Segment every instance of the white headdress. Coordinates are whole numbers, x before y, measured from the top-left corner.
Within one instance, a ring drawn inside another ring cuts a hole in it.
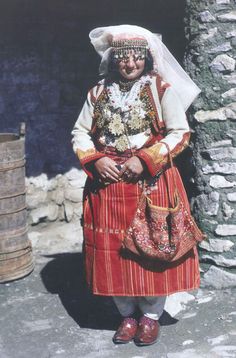
[[[114,38],[125,36],[127,39],[127,34],[131,38],[140,37],[147,40],[149,49],[153,58],[154,66],[154,70],[167,82],[175,89],[186,111],[188,107],[189,107],[201,90],[198,87],[191,79],[167,48],[162,42],[157,35],[142,27],[131,25],[120,25],[116,26],[100,27],[91,31],[89,35],[91,42],[97,52],[102,58],[99,70],[100,74],[105,75],[107,74],[110,55],[112,49],[111,44]]]

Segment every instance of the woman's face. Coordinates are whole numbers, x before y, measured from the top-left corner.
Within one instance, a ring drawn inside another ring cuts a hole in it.
[[[124,79],[129,80],[133,80],[141,76],[142,72],[144,71],[145,63],[145,59],[141,59],[135,52],[135,50],[131,50],[127,56],[120,60],[119,59],[118,66],[118,70],[120,74]]]

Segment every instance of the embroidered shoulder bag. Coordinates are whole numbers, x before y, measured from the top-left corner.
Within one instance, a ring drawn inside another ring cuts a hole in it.
[[[169,200],[171,207],[162,207],[153,205],[151,199],[147,197],[146,190],[144,189],[139,202],[137,210],[131,224],[127,230],[123,244],[123,248],[127,249],[137,255],[146,257],[146,258],[159,260],[168,262],[172,262],[181,258],[199,242],[207,237],[201,232],[190,213],[185,207],[183,202],[178,192],[172,158],[168,145],[165,143],[167,147],[170,161],[170,168],[173,179],[174,186],[173,204],[168,189]]]

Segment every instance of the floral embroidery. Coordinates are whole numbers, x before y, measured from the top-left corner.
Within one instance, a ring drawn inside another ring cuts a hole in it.
[[[131,130],[138,130],[142,129],[144,122],[143,118],[144,119],[146,114],[142,107],[141,108],[137,108],[135,107],[131,110],[130,115],[130,119],[131,120],[127,121],[128,128],[129,126]]]
[[[124,124],[122,123],[122,119],[120,114],[116,113],[112,116],[112,118],[111,122],[110,122],[108,127],[111,133],[115,135],[120,135],[124,133]]]
[[[124,135],[120,136],[115,142],[115,146],[118,151],[122,152],[126,150],[127,148],[128,150],[129,145],[127,137]]]
[[[129,97],[124,99],[124,103],[121,105],[118,98],[116,102],[114,99],[114,94],[117,93],[117,84],[114,84],[114,92],[113,94],[110,87],[104,89],[95,104],[94,113],[94,126],[93,133],[95,132],[97,138],[100,143],[113,146],[119,151],[122,152],[129,148],[129,142],[127,137],[141,133],[150,134],[152,122],[156,120],[156,114],[149,96],[147,88],[149,84],[146,77],[146,82],[142,81],[141,84],[137,85],[133,92]],[[139,92],[137,92],[137,88],[139,88]]]

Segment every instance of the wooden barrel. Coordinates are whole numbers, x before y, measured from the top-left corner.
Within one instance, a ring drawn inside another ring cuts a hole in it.
[[[25,193],[25,153],[24,138],[14,134],[0,134],[0,282],[4,282],[14,280],[22,277],[28,274],[33,270],[34,266],[32,248],[30,241],[27,234],[27,219]]]

